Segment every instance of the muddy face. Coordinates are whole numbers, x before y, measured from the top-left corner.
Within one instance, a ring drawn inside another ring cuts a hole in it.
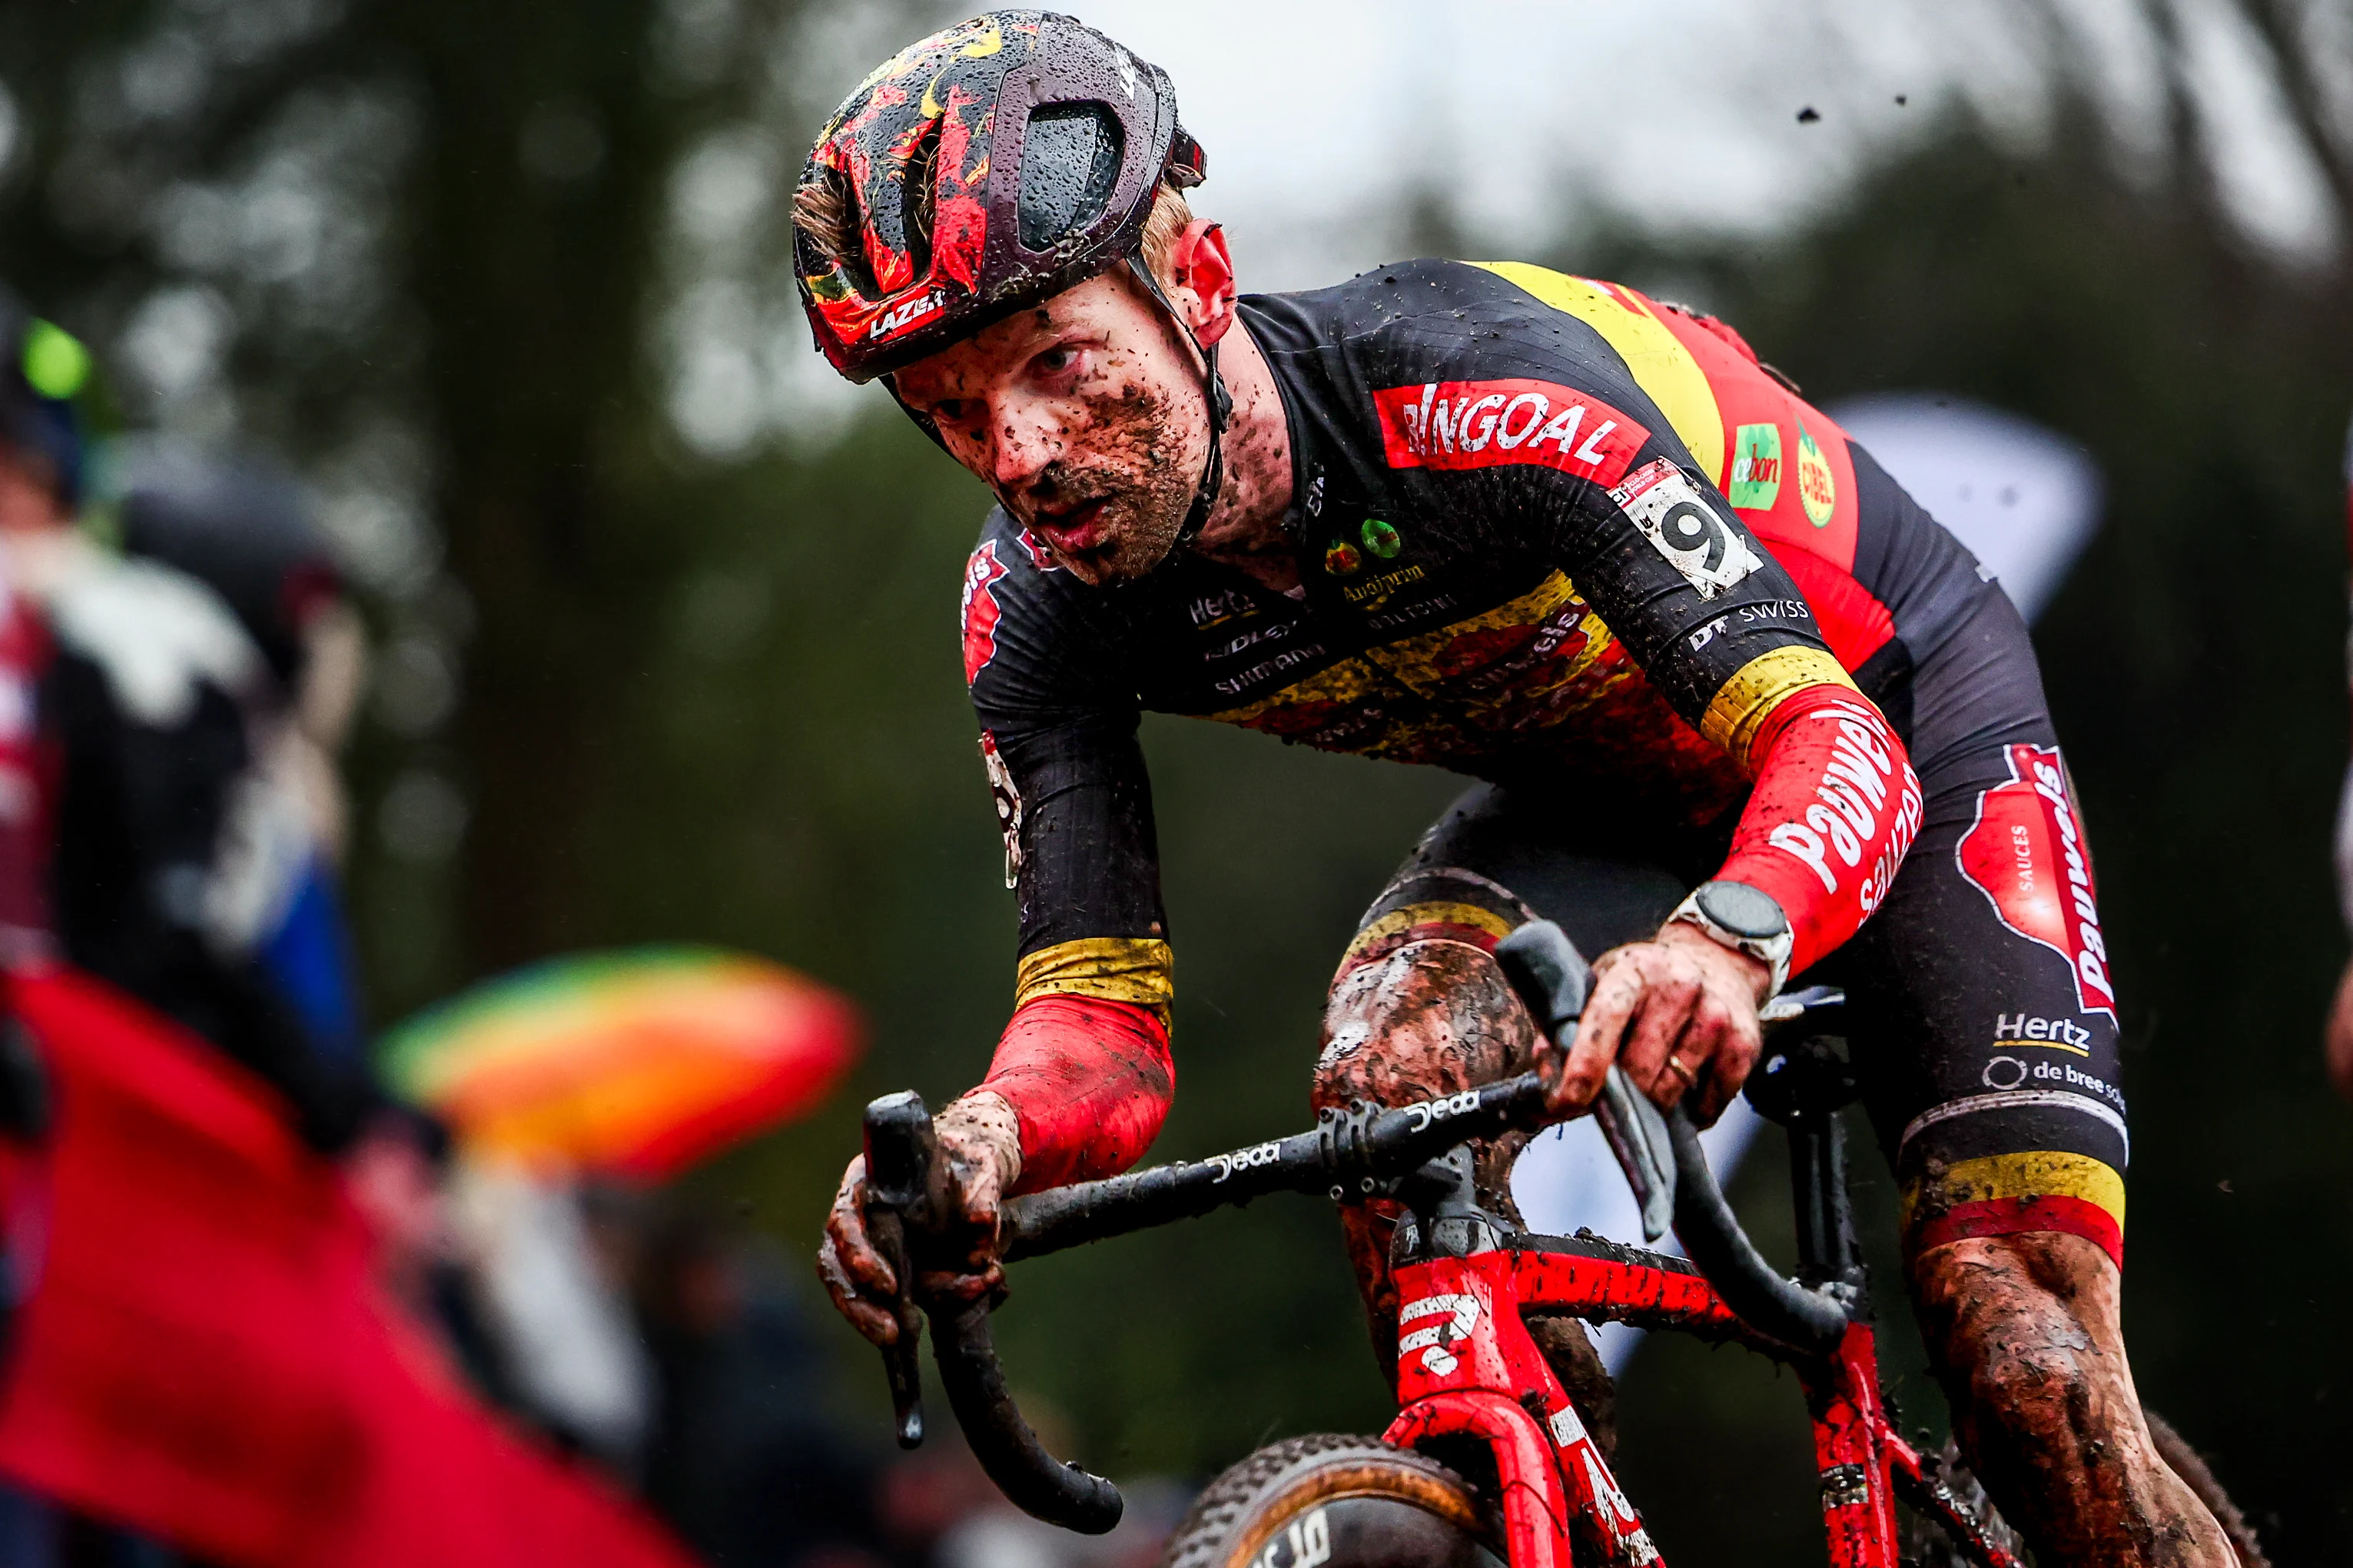
[[[951,455],[990,487],[1009,513],[1073,575],[1094,585],[1141,577],[1167,555],[1187,513],[1207,455],[1207,419],[1197,367],[1173,324],[1124,273],[1096,278],[901,372],[896,389],[910,409],[931,418]]]

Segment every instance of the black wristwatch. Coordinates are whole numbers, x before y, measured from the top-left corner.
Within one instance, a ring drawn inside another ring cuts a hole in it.
[[[1669,917],[1668,923],[1685,923],[1694,927],[1717,943],[1767,963],[1772,976],[1765,1001],[1779,994],[1788,978],[1794,941],[1790,921],[1776,899],[1748,884],[1729,880],[1714,880],[1697,887]]]

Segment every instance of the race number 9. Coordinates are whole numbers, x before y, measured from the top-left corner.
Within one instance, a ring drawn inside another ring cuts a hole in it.
[[[1659,528],[1661,542],[1672,555],[1700,554],[1700,571],[1712,574],[1720,570],[1726,552],[1728,533],[1724,524],[1697,501],[1677,502],[1661,521]]]
[[[1764,564],[1746,538],[1720,516],[1683,470],[1663,458],[1647,465],[1610,492],[1628,516],[1667,561],[1696,589],[1702,598],[1713,598]]]

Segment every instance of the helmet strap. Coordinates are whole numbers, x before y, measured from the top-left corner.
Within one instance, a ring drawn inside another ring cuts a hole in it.
[[[1196,349],[1203,361],[1202,382],[1208,425],[1208,452],[1199,486],[1171,546],[1171,553],[1190,545],[1202,531],[1222,486],[1225,473],[1222,438],[1231,416],[1232,399],[1219,370],[1217,344],[1202,345],[1137,250],[1126,259],[1129,268]]]

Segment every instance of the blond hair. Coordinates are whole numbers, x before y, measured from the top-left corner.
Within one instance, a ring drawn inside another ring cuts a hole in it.
[[[1158,188],[1140,240],[1140,248],[1147,267],[1165,289],[1174,291],[1183,280],[1173,272],[1172,253],[1183,232],[1195,219],[1184,193],[1165,181]]]

